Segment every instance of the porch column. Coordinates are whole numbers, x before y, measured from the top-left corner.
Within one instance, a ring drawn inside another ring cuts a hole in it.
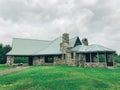
[[[99,53],[97,51],[97,60],[99,64]]]
[[[33,65],[38,66],[36,65],[40,65],[40,61],[39,57],[35,56],[37,57],[33,57]]]
[[[7,64],[8,66],[12,66],[14,63],[14,56],[7,56]]]
[[[92,56],[90,52],[90,63],[92,63]]]
[[[113,65],[115,63],[114,56],[114,52],[112,55],[112,59]]]
[[[107,59],[106,52],[104,53],[105,57],[105,64],[107,64]]]
[[[74,61],[76,58],[76,53],[74,51],[73,55]]]

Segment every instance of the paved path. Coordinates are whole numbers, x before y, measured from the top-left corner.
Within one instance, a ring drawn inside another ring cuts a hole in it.
[[[28,68],[28,66],[24,67],[20,66],[18,67],[9,69],[1,71],[0,72],[0,76],[11,73],[12,72],[23,70],[27,68]]]

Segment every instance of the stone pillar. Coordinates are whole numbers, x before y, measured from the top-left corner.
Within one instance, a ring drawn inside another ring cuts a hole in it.
[[[39,57],[33,57],[33,65],[36,65],[34,66],[39,65],[40,65],[40,61]]]
[[[105,63],[107,66],[107,60],[106,53],[104,53],[105,59]]]
[[[40,57],[40,65],[44,65],[45,63],[45,57]]]
[[[84,67],[85,62],[86,60],[85,59],[85,55],[81,54],[79,54],[80,63],[79,66]]]
[[[90,63],[92,63],[92,56],[90,52]]]
[[[8,66],[12,66],[14,63],[14,56],[7,56],[7,64]]]
[[[72,61],[71,54],[72,53],[67,53],[67,57],[66,62],[67,65],[70,65]]]
[[[74,51],[73,55],[73,59],[76,59],[76,53]]]
[[[66,60],[66,53],[64,54],[63,52],[62,56],[62,60]]]

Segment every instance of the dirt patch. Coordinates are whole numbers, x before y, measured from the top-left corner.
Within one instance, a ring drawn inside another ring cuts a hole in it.
[[[1,71],[0,72],[0,76],[11,73],[12,72],[23,70],[29,67],[27,66],[25,67],[19,66],[18,67],[5,70]]]

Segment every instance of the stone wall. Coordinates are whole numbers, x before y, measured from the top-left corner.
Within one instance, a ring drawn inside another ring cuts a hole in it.
[[[84,67],[93,67],[96,68],[94,67],[102,68],[106,68],[107,67],[106,63],[102,63],[98,62],[100,63],[90,62],[92,63],[86,63],[85,62]]]
[[[73,58],[71,57],[71,53],[67,53],[66,56],[67,54],[66,62],[67,60],[66,64],[70,66],[76,66],[76,53],[73,52]]]
[[[66,60],[65,59],[57,58],[59,57],[54,57],[54,63],[55,65],[59,65],[66,64]]]
[[[14,63],[14,56],[7,56],[7,64],[8,66],[12,66]]]

